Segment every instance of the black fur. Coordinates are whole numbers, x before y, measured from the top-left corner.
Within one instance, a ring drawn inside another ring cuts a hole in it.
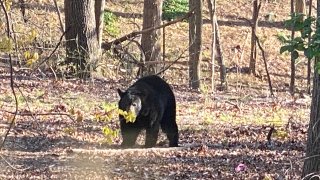
[[[149,148],[155,146],[158,138],[159,128],[161,127],[162,131],[166,134],[169,140],[169,146],[174,147],[178,146],[178,128],[176,122],[176,104],[174,95],[169,85],[162,79],[155,75],[147,76],[140,79],[131,86],[124,92],[118,89],[118,92],[121,98],[119,102],[119,109],[127,111],[133,107],[140,110],[137,115],[136,119],[134,123],[126,122],[123,116],[119,114],[121,133],[123,139],[122,146],[125,147],[129,147],[134,145],[138,135],[142,129],[146,129],[146,134],[145,147]],[[137,107],[139,104],[141,101],[141,108]]]

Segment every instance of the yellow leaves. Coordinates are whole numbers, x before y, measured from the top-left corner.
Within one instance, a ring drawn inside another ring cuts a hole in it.
[[[13,50],[13,43],[12,39],[7,37],[3,37],[0,41],[0,52],[3,52],[8,53]]]
[[[76,114],[76,121],[78,122],[82,122],[84,118],[83,117],[83,113],[81,111],[77,111]]]
[[[75,111],[74,107],[70,108],[68,111],[71,115],[75,115]]]
[[[34,29],[32,29],[28,36],[28,41],[31,42],[35,40],[38,35],[37,31]]]
[[[128,123],[134,123],[136,119],[136,114],[132,111],[124,111],[120,109],[118,109],[116,104],[114,103],[104,103],[102,106],[103,110],[104,108],[104,113],[96,113],[95,115],[95,119],[100,120],[112,120],[115,116],[122,115],[125,119],[127,124]]]
[[[117,116],[118,116],[117,111],[117,105],[114,103],[103,103],[102,106],[101,106],[104,111],[102,112],[97,112],[93,115],[95,115],[95,119],[99,121],[109,121],[113,119]]]
[[[273,135],[273,136],[283,140],[289,137],[289,135],[287,131],[281,130],[276,130]]]
[[[120,115],[121,115],[125,118],[126,122],[127,123],[132,122],[130,123],[134,123],[136,119],[136,114],[134,112],[130,111],[129,112],[121,110],[122,109],[118,109],[119,116]]]
[[[83,112],[82,112],[79,110],[75,111],[74,107],[71,108],[67,111],[72,115],[76,117],[76,121],[78,122],[82,122],[84,118]]]
[[[110,128],[106,126],[105,128],[104,126],[102,130],[105,138],[104,139],[106,143],[111,144],[114,138],[117,137],[118,137],[118,135],[119,131],[117,130],[113,130]]]
[[[10,11],[11,9],[12,4],[12,0],[4,0],[4,4],[5,4],[6,11]]]
[[[71,127],[67,127],[63,129],[63,132],[70,135],[75,134],[76,130],[76,129]]]
[[[37,52],[31,53],[30,51],[26,51],[25,53],[24,51],[24,57],[28,66],[32,66],[39,58],[39,56]]]
[[[0,19],[0,29],[4,29],[4,25],[5,25],[3,21]]]

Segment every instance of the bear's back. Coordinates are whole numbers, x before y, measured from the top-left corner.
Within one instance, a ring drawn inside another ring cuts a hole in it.
[[[171,94],[172,92],[171,88],[163,79],[158,76],[154,75],[149,75],[151,76],[146,76],[138,80],[133,86],[140,84],[144,84],[148,86],[158,93],[161,94],[167,94],[167,93]]]

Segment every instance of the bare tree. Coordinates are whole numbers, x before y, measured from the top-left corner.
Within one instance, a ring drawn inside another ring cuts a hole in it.
[[[103,18],[104,16],[105,0],[95,0],[95,13],[96,27],[98,43],[98,46],[101,47],[104,24]],[[99,57],[100,55],[101,52],[99,52]],[[102,49],[100,48],[99,48],[99,51]]]
[[[211,24],[212,28],[212,34],[211,51],[211,55],[212,69],[211,80],[211,84],[212,92],[216,91],[215,90],[215,60],[216,54],[215,56],[216,42],[216,37],[215,33],[216,29],[215,25],[216,17],[215,13],[216,7],[216,1],[214,0],[207,0],[210,17]]]
[[[308,58],[307,67],[307,93],[310,94],[311,94],[311,58]],[[312,5],[313,1],[311,0],[309,0],[309,2],[308,17],[310,18],[312,14]],[[310,45],[311,41],[311,33],[309,33],[308,38],[308,45]]]
[[[292,51],[294,52],[291,52],[291,68],[290,85],[289,90],[291,95],[295,94],[294,93],[295,87],[295,55],[294,55],[296,51]],[[294,40],[295,34],[294,24],[292,24],[291,33],[291,40]],[[293,18],[294,12],[294,0],[291,0],[291,15]]]
[[[320,171],[320,136],[320,115],[319,111],[320,107],[320,75],[317,70],[315,65],[313,83],[312,101],[311,106],[310,122],[309,123],[307,142],[306,153],[306,157],[304,161],[303,170],[302,175],[303,179],[309,180],[310,179],[319,179]],[[320,15],[320,0],[317,0],[317,17],[319,17]],[[320,58],[319,56],[315,58],[315,64],[320,63]],[[317,28],[320,28],[319,27],[319,20],[317,23]]]
[[[161,44],[160,40],[161,34],[161,29],[155,29],[157,30],[147,32],[142,34],[141,41],[142,48],[145,54],[145,60],[148,61],[160,61],[161,59]],[[162,7],[163,1],[161,0],[144,0],[143,19],[143,29],[147,29],[151,27],[155,27],[161,25]],[[147,70],[148,75],[149,74],[156,74],[159,69],[154,67],[150,65]]]
[[[200,69],[201,53],[202,39],[201,41],[202,35],[202,26],[203,22],[202,17],[202,0],[189,0],[189,9],[195,9],[194,14],[194,15],[190,17],[189,22],[189,86],[194,89],[198,89],[200,86]]]
[[[256,35],[256,31],[258,26],[258,20],[259,12],[261,5],[261,4],[260,0],[254,0],[253,2],[253,6],[252,23],[252,27],[251,44],[251,49],[250,62],[249,67],[250,73],[255,74],[256,72],[255,68],[256,64],[257,52],[257,41],[255,35]]]
[[[72,69],[79,77],[84,78],[90,77],[90,71],[95,65],[98,59],[100,50],[100,46],[98,42],[98,37],[99,28],[97,28],[97,23],[96,17],[102,17],[99,15],[95,16],[95,3],[98,3],[94,0],[64,0],[65,12],[66,39],[67,40],[66,47],[67,56],[66,60],[66,64],[72,65],[74,66],[70,66]],[[101,13],[101,8],[97,11]]]
[[[216,57],[217,59],[220,71],[220,77],[221,87],[222,89],[226,88],[226,69],[224,64],[224,60],[221,45],[220,40],[219,25],[218,27],[217,19],[215,14],[216,6],[216,0],[207,0],[210,17],[211,24],[212,28],[212,34],[211,51],[212,71],[212,92],[214,89],[214,76],[215,70],[214,72],[215,62]]]
[[[291,72],[290,81],[290,85],[289,90],[290,88],[290,94],[293,95],[294,95],[295,87],[295,73],[296,69],[295,62],[297,58],[297,53],[298,52],[294,51],[292,52],[291,53]],[[294,14],[305,14],[305,0],[291,0],[291,14],[293,18]],[[295,31],[294,24],[292,24],[291,35],[291,39],[294,40],[295,36]],[[303,21],[304,17],[301,17],[300,21]]]

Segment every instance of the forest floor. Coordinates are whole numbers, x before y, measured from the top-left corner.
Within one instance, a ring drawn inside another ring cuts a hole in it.
[[[288,54],[279,55],[280,44],[275,36],[282,32],[288,34],[283,25],[283,20],[288,18],[290,4],[282,0],[262,4],[260,17],[261,23],[257,34],[263,42],[267,56],[268,64],[275,96],[271,96],[268,88],[262,60],[258,52],[257,70],[259,77],[233,72],[228,73],[228,90],[211,92],[209,84],[210,77],[206,72],[210,71],[209,57],[211,36],[209,23],[205,23],[204,28],[203,65],[205,86],[198,90],[188,89],[187,57],[183,59],[164,74],[164,78],[171,84],[177,100],[177,121],[179,128],[179,148],[168,148],[165,135],[161,134],[156,148],[145,149],[141,148],[144,136],[139,137],[136,147],[132,149],[119,149],[121,137],[115,137],[109,145],[101,129],[106,126],[112,129],[119,129],[117,118],[106,121],[97,120],[97,115],[104,112],[105,103],[114,103],[118,102],[117,88],[126,89],[133,81],[116,75],[112,70],[108,70],[109,77],[97,77],[85,83],[76,79],[56,79],[42,76],[39,72],[31,74],[28,70],[16,71],[14,75],[15,88],[19,106],[15,124],[8,137],[0,154],[0,179],[265,179],[300,179],[304,155],[311,98],[306,92],[306,64],[302,57],[297,66],[296,96],[291,96],[288,92],[290,60]],[[249,64],[250,48],[250,23],[246,20],[251,19],[251,1],[242,0],[237,2],[229,1],[218,1],[217,11],[225,60],[227,67],[245,67]],[[127,28],[120,28],[119,37],[135,29],[137,24],[141,23],[142,1],[125,0],[120,2],[108,1],[107,9],[119,15],[118,24],[128,23]],[[10,87],[9,70],[1,65],[0,72],[0,131],[4,135],[15,110],[15,102]],[[187,47],[188,38],[187,23],[181,22],[167,28],[167,60],[175,60]],[[37,21],[39,28],[43,28],[39,13],[50,11],[46,16],[56,16],[54,11],[50,12],[51,1],[41,1],[45,4],[29,11],[30,21]],[[56,34],[59,34],[58,20],[51,22]],[[60,35],[56,35],[48,42],[57,41]],[[109,41],[115,37],[105,36],[104,40]],[[205,9],[205,20],[209,18]],[[267,19],[274,14],[274,20]],[[47,36],[39,33],[41,39]],[[62,1],[58,1],[62,9]],[[218,82],[218,72],[215,80]],[[64,50],[62,46],[59,52]],[[41,55],[45,57],[48,53]]]

